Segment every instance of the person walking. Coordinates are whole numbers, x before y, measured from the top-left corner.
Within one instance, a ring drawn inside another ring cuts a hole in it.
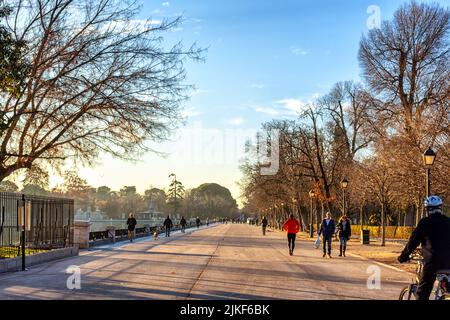
[[[300,225],[299,221],[295,219],[293,214],[291,214],[289,219],[285,221],[283,225],[283,231],[284,229],[287,233],[289,251],[289,253],[292,257],[294,251],[295,245],[296,234],[300,231]]]
[[[340,219],[336,227],[338,231],[338,235],[340,243],[340,252],[339,256],[346,256],[345,254],[347,245],[347,241],[350,239],[351,235],[351,226],[350,219],[345,215],[343,215]]]
[[[137,224],[137,222],[132,213],[130,213],[126,223],[128,227],[128,237],[131,243],[133,240],[135,236],[135,228]]]
[[[264,216],[261,221],[262,226],[262,230],[264,237],[266,234],[266,230],[268,223],[268,222],[265,216]]]
[[[196,225],[198,229],[200,226],[200,219],[198,216],[196,219]]]
[[[185,228],[187,223],[184,217],[185,216],[182,216],[180,221],[181,231],[183,233],[185,233]]]
[[[329,259],[330,257],[331,259],[331,248],[332,238],[335,232],[335,223],[333,219],[331,217],[331,213],[327,211],[326,216],[326,217],[322,222],[318,235],[322,235],[323,239],[323,256],[324,258],[327,254]]]
[[[173,226],[172,220],[171,220],[169,216],[168,215],[163,224],[165,228],[166,233],[166,237],[170,237],[170,231]]]
[[[206,221],[206,226],[209,226],[209,218],[207,218]]]

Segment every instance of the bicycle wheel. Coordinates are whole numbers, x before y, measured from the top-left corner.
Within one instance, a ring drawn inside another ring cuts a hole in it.
[[[410,299],[414,296],[413,295],[411,291],[411,286],[407,286],[409,287],[405,287],[401,292],[399,296],[399,300],[412,300]]]

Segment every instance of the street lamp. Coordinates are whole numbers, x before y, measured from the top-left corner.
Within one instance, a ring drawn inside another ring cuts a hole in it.
[[[348,180],[345,178],[344,177],[340,184],[341,187],[343,192],[343,215],[345,215],[345,209],[346,205],[345,200],[345,190],[348,186]]]
[[[313,236],[313,231],[314,233],[313,226],[313,199],[315,196],[315,194],[313,190],[311,190],[309,191],[310,203],[310,217],[309,222],[310,222],[309,226],[309,230],[310,238],[314,237]]]
[[[429,197],[430,195],[430,178],[431,168],[434,164],[436,156],[436,154],[429,146],[429,148],[423,155],[423,161],[425,166],[427,170],[426,181],[426,196]]]

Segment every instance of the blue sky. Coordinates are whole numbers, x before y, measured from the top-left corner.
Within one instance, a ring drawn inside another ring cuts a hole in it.
[[[199,46],[208,48],[205,63],[187,63],[188,83],[195,85],[197,89],[184,107],[187,123],[177,131],[169,142],[151,146],[168,153],[168,157],[162,158],[153,154],[146,154],[136,163],[123,162],[104,155],[95,168],[82,168],[79,174],[95,186],[108,185],[116,189],[124,185],[136,185],[140,192],[151,186],[166,187],[169,182],[168,175],[174,171],[188,189],[204,182],[217,182],[229,188],[236,198],[240,193],[236,183],[239,179],[238,160],[242,155],[236,141],[258,129],[262,122],[275,118],[293,118],[297,110],[317,96],[327,93],[336,81],[359,80],[360,71],[357,58],[358,45],[362,34],[368,31],[367,21],[371,14],[367,12],[369,6],[376,5],[380,8],[381,19],[391,19],[393,13],[404,1],[392,0],[374,1],[324,0],[296,1],[212,0],[145,1],[140,18],[151,18],[157,20],[183,14],[185,21],[180,27],[166,35],[170,42],[182,40],[187,46],[196,41]]]

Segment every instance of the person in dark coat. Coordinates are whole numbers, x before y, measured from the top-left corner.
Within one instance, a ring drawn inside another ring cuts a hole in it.
[[[347,241],[350,239],[351,235],[351,225],[350,221],[345,214],[340,219],[336,227],[338,231],[338,236],[340,243],[340,252],[339,256],[345,256],[346,249],[347,245]]]
[[[266,227],[267,229],[268,222],[265,216],[264,216],[261,221],[262,227],[262,231],[264,236],[266,233]]]
[[[126,223],[128,227],[128,237],[131,243],[133,240],[135,236],[135,228],[137,224],[137,222],[132,213],[130,213]]]
[[[200,218],[198,217],[197,216],[196,223],[197,228],[201,227],[200,226]]]
[[[170,237],[170,231],[173,226],[172,220],[171,220],[169,216],[167,216],[167,217],[163,224],[165,228],[166,233],[166,237]]]
[[[331,248],[332,238],[335,232],[335,223],[333,219],[331,217],[331,213],[327,211],[326,216],[326,217],[322,222],[318,235],[322,235],[323,241],[323,257],[325,257],[328,253],[328,258],[331,258]]]
[[[427,211],[428,216],[420,220],[416,228],[412,233],[407,244],[398,259],[400,263],[407,262],[415,249],[421,244],[421,253],[424,260],[424,264],[422,272],[420,276],[418,288],[416,293],[419,300],[428,300],[433,288],[436,278],[436,273],[440,270],[450,270],[450,219],[444,215],[442,210],[443,202],[441,198],[437,196],[430,196],[425,201],[424,206]]]
[[[185,220],[184,216],[182,216],[180,221],[181,231],[183,233],[185,233],[185,228],[187,224],[186,220]]]

